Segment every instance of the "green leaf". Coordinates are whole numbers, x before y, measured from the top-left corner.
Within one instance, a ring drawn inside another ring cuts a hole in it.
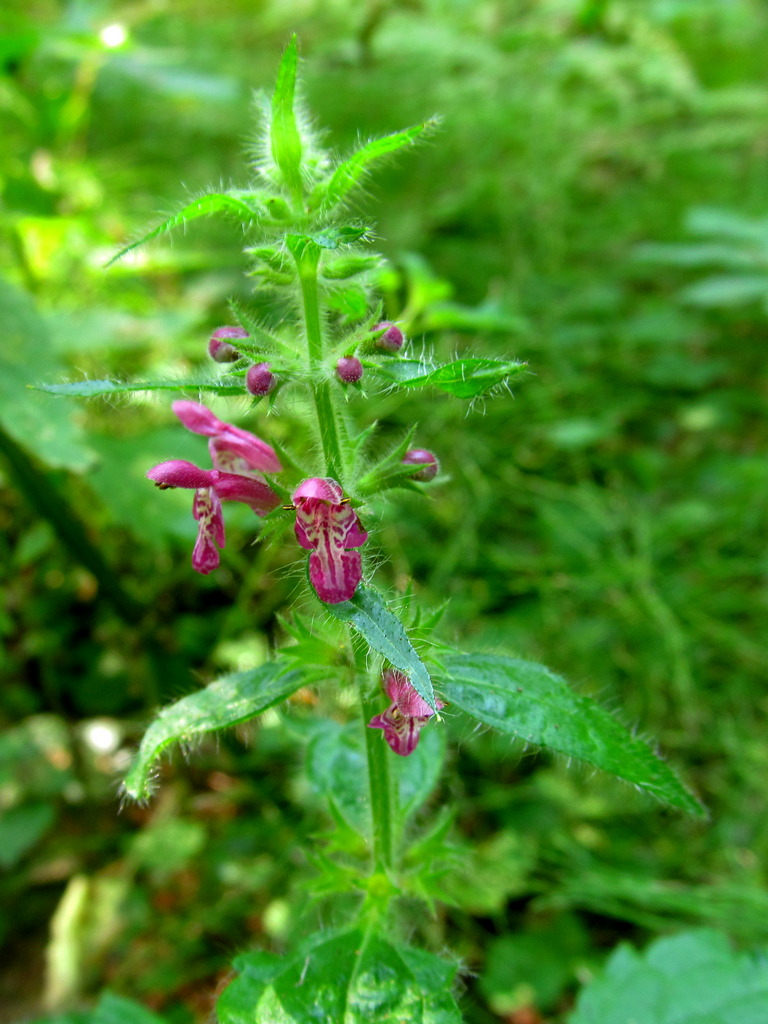
[[[399,1024],[461,1024],[461,1016],[451,993],[455,967],[432,954],[355,930],[340,933],[324,932],[310,937],[295,953],[284,956],[253,952],[236,957],[234,966],[239,975],[226,989],[219,999],[216,1008],[219,1024],[314,1024],[369,1024],[376,1021],[390,1021]]]
[[[242,395],[246,392],[244,386],[240,381],[224,382],[217,380],[182,380],[122,382],[105,379],[101,380],[87,380],[55,384],[38,383],[29,386],[36,390],[59,396],[78,397],[93,397],[109,394],[124,394],[148,391],[179,391],[190,390],[207,391],[222,395]]]
[[[303,186],[301,169],[302,157],[302,141],[296,119],[294,107],[296,82],[298,63],[298,46],[295,34],[284,52],[279,69],[271,107],[270,141],[272,156],[292,196],[299,198],[303,192]]]
[[[52,825],[55,817],[54,804],[37,802],[6,809],[0,815],[0,867],[7,869],[18,863],[24,856],[39,840]]]
[[[256,669],[227,675],[161,710],[144,735],[134,762],[124,781],[123,788],[127,795],[138,800],[148,798],[151,792],[151,778],[154,765],[160,755],[170,744],[187,742],[200,735],[247,722],[272,706],[284,700],[300,688],[325,676],[324,672],[287,668],[283,660],[273,660]]]
[[[436,121],[429,121],[380,138],[372,140],[363,146],[337,167],[330,179],[326,184],[317,189],[315,199],[320,211],[325,211],[335,206],[364,181],[371,164],[385,156],[413,143],[427,131],[435,126]]]
[[[764,1024],[768,1017],[768,962],[765,957],[733,952],[726,936],[713,930],[702,929],[654,941],[642,955],[624,943],[611,955],[602,974],[587,985],[578,997],[575,1009],[567,1018],[567,1024],[625,1024],[631,1020],[645,1024]]]
[[[319,725],[307,749],[306,768],[308,779],[317,794],[331,801],[346,823],[365,837],[370,834],[370,821],[367,759],[363,744],[362,728],[359,721],[342,724],[327,720]],[[435,721],[422,731],[417,747],[409,756],[392,758],[392,768],[397,785],[397,812],[401,822],[421,807],[436,786],[443,766],[446,748],[446,732]],[[388,699],[382,691],[382,711]]]
[[[405,673],[418,694],[435,710],[435,697],[429,673],[413,647],[400,620],[391,612],[378,592],[361,584],[350,601],[325,605],[327,611],[342,621],[351,623],[360,633],[372,648],[387,659],[394,667]]]
[[[319,247],[334,251],[341,245],[350,245],[364,238],[370,230],[369,226],[357,225],[344,225],[336,227],[328,228],[321,232],[315,233],[309,236]]]
[[[109,992],[104,992],[101,996],[89,1019],[89,1024],[165,1024],[166,1019],[159,1016],[145,1007],[134,1001]]]
[[[525,369],[525,364],[517,361],[502,361],[478,358],[466,358],[442,365],[438,365],[415,359],[389,360],[382,362],[366,361],[365,365],[399,386],[413,388],[434,386],[457,397],[468,399],[475,398],[518,375]]]
[[[577,695],[563,679],[538,664],[496,655],[445,655],[440,659],[446,676],[441,689],[449,702],[485,724],[523,740],[584,761],[634,784],[660,801],[697,815],[705,814],[702,807],[677,778],[670,768],[643,743],[634,737],[607,712],[589,698]]]
[[[124,247],[107,262],[106,266],[110,266],[129,252],[166,232],[198,218],[223,214],[232,216],[243,224],[249,224],[260,217],[259,207],[253,200],[254,194],[233,191],[224,193],[207,193],[186,204],[174,214],[165,219],[154,228],[140,238]]]

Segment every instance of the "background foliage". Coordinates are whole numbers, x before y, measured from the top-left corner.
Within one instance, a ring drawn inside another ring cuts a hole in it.
[[[416,351],[526,359],[531,372],[515,391],[458,414],[456,403],[380,396],[376,415],[397,434],[418,420],[420,441],[441,454],[447,479],[427,504],[405,494],[380,506],[379,542],[396,557],[378,573],[402,588],[409,573],[434,606],[449,596],[444,633],[480,649],[538,659],[614,707],[681,769],[712,812],[709,823],[677,818],[626,788],[532,754],[512,740],[476,735],[450,717],[452,772],[440,799],[456,800],[456,861],[439,881],[451,908],[413,927],[434,949],[455,948],[467,969],[463,1005],[468,1021],[564,1019],[575,992],[621,937],[639,941],[695,923],[717,927],[748,948],[768,943],[765,700],[758,681],[765,675],[765,384],[760,372],[768,293],[768,74],[760,47],[768,17],[758,0],[527,0],[452,0],[147,3],[10,3],[2,14],[0,273],[0,472],[2,677],[0,761],[1,991],[10,1021],[43,1012],[88,1003],[105,986],[181,1022],[205,1019],[234,950],[279,948],[312,917],[297,846],[326,827],[319,798],[333,768],[305,775],[296,743],[324,756],[311,705],[268,712],[255,734],[227,735],[164,767],[158,799],[119,809],[115,788],[152,709],[222,672],[255,667],[282,628],[275,615],[294,592],[300,567],[289,547],[250,545],[248,514],[216,578],[190,578],[188,495],[165,495],[162,514],[143,471],[168,454],[195,459],[195,442],[172,425],[166,403],[149,397],[80,403],[27,391],[25,383],[87,376],[184,375],[204,362],[208,331],[228,320],[227,299],[246,296],[238,237],[202,221],[104,270],[114,250],[175,204],[181,191],[244,180],[242,148],[255,88],[268,86],[289,32],[301,34],[306,99],[338,147],[441,114],[441,133],[385,170],[368,201],[390,262],[381,279],[388,316],[404,320]]]

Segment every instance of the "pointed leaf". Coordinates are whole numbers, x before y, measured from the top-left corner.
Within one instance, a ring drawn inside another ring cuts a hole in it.
[[[80,397],[92,397],[109,394],[123,394],[150,391],[207,391],[222,395],[245,395],[244,383],[238,381],[206,380],[179,380],[122,382],[105,379],[103,380],[87,380],[55,384],[39,384],[32,386],[36,390],[59,396]]]
[[[525,369],[525,364],[514,360],[504,361],[476,358],[467,358],[440,365],[413,359],[389,360],[382,362],[366,361],[365,365],[399,386],[413,388],[434,386],[457,397],[468,399],[477,397],[484,393],[518,375]]]
[[[440,659],[446,677],[441,689],[449,702],[485,724],[523,740],[584,761],[634,784],[660,801],[697,815],[705,814],[701,805],[683,785],[668,766],[643,743],[634,737],[606,711],[589,698],[577,695],[563,679],[539,664],[496,655],[446,655]]]
[[[145,799],[150,795],[153,767],[159,756],[170,744],[187,742],[199,735],[244,723],[285,699],[298,689],[320,678],[320,673],[297,669],[287,669],[282,659],[267,663],[256,669],[228,675],[189,695],[162,710],[144,735],[134,762],[124,781],[123,788],[126,794],[135,799]]]
[[[298,64],[298,48],[297,39],[294,35],[284,53],[281,62],[272,101],[272,113],[270,129],[270,140],[272,156],[291,194],[296,197],[301,196],[303,189],[301,169],[302,153],[302,141],[294,111],[296,81]]]
[[[436,121],[430,121],[416,125],[402,131],[372,140],[363,146],[337,167],[327,184],[317,191],[320,195],[319,210],[325,211],[335,206],[343,200],[351,190],[360,185],[365,178],[371,164],[385,156],[413,143],[428,130],[434,127]]]
[[[218,1000],[216,1011],[219,1024],[308,1024],[317,1021],[326,1024],[370,1024],[375,1021],[390,1021],[399,1024],[461,1024],[461,1016],[450,991],[456,967],[431,953],[392,942],[377,935],[355,930],[340,933],[326,932],[310,936],[295,953],[281,956],[257,952],[242,954],[233,961],[238,974]]]
[[[429,673],[413,647],[401,622],[387,606],[379,593],[360,584],[351,601],[325,605],[326,609],[338,619],[352,624],[361,634],[372,648],[386,658],[393,666],[406,674],[415,689],[431,708],[435,709],[435,697]]]
[[[198,218],[223,214],[230,215],[247,225],[259,217],[259,209],[252,199],[245,198],[248,194],[230,193],[207,193],[186,204],[177,212],[167,218],[139,239],[122,248],[105,266],[110,266],[129,252],[164,233]]]

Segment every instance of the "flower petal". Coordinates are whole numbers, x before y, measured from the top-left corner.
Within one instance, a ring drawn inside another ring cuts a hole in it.
[[[317,499],[333,504],[341,504],[343,497],[343,490],[340,484],[332,478],[307,478],[300,483],[293,493],[292,500],[295,504],[304,499]]]
[[[379,728],[383,730],[386,742],[395,753],[401,756],[409,756],[417,746],[421,729],[428,721],[428,717],[411,717],[402,715],[398,710],[396,704],[392,704],[380,715],[374,716],[368,724],[368,728]]]
[[[196,490],[193,504],[193,516],[199,522],[198,535],[192,557],[193,569],[202,574],[208,574],[219,566],[220,558],[217,548],[223,548],[225,544],[225,532],[221,504],[215,490],[211,487]]]
[[[359,553],[347,550],[349,534],[353,534],[352,540],[361,544],[367,535],[361,535],[356,513],[349,505],[331,504],[322,499],[310,497],[295,497],[296,505],[296,538],[302,546],[312,550],[309,561],[309,573],[310,581],[321,600],[327,603],[338,603],[351,599],[362,577],[362,561]]]
[[[215,472],[210,470],[204,470],[185,460],[169,460],[153,467],[145,474],[148,478],[164,488],[180,487],[185,488],[203,488],[211,486],[215,478]]]
[[[215,490],[219,498],[223,500],[246,502],[260,517],[266,515],[280,504],[282,499],[265,481],[249,476],[224,472],[216,472]]]
[[[282,466],[273,448],[251,433],[221,421],[204,405],[187,400],[178,400],[172,404],[172,409],[185,427],[191,431],[211,438],[211,454],[215,467],[226,471],[231,468],[226,465],[220,465],[218,461],[226,451],[244,458],[251,468],[264,472],[280,472]]]

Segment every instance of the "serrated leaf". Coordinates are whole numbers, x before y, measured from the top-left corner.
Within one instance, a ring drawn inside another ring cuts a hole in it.
[[[361,584],[350,601],[326,605],[326,610],[340,620],[352,624],[375,651],[382,655],[395,667],[407,675],[412,685],[431,708],[435,709],[435,697],[429,673],[413,647],[401,622],[387,606],[378,592]]]
[[[165,219],[154,228],[135,241],[124,247],[107,262],[106,266],[110,266],[129,252],[166,232],[199,218],[224,214],[234,217],[242,223],[250,223],[258,218],[260,211],[255,203],[244,198],[244,194],[232,193],[207,193],[186,204],[174,214]]]
[[[316,192],[319,199],[318,210],[325,211],[332,208],[342,201],[351,191],[362,183],[371,165],[383,157],[413,143],[437,122],[430,121],[371,141],[364,145],[336,168],[329,181]]]
[[[164,750],[173,743],[187,742],[200,735],[247,722],[272,706],[284,700],[301,687],[321,678],[319,672],[286,667],[282,660],[273,660],[255,669],[228,675],[189,695],[161,710],[144,735],[134,762],[124,781],[123,790],[132,799],[147,799],[151,790],[151,774],[155,763]]]
[[[301,169],[302,157],[302,141],[294,110],[296,81],[298,65],[298,50],[297,37],[294,35],[284,52],[279,69],[271,106],[270,141],[272,156],[289,190],[294,197],[301,196],[303,189]]]
[[[587,985],[579,995],[574,1011],[567,1017],[567,1024],[627,1024],[630,1020],[649,1024],[764,1024],[768,1017],[768,962],[765,957],[733,952],[723,933],[703,929],[657,940],[642,955],[627,945],[621,945],[610,957],[602,974]]]
[[[466,358],[442,365],[438,365],[415,359],[389,360],[382,362],[366,361],[365,365],[399,386],[413,388],[434,386],[455,396],[466,399],[475,398],[518,375],[525,369],[525,364],[513,360],[509,361],[475,358]]]
[[[696,815],[704,815],[704,809],[677,778],[670,768],[643,743],[634,737],[606,711],[589,698],[577,695],[564,680],[539,664],[497,655],[446,655],[440,660],[446,676],[441,688],[448,702],[485,724],[523,740],[584,761],[634,784],[660,801]]]
[[[183,380],[122,382],[104,379],[102,380],[87,380],[55,384],[40,383],[35,385],[30,385],[33,389],[58,396],[79,397],[94,397],[110,394],[124,394],[151,391],[180,391],[191,390],[206,391],[221,395],[243,395],[245,391],[244,385],[237,381],[224,383],[219,380]]]
[[[258,952],[241,955],[233,963],[239,974],[219,998],[216,1009],[219,1024],[314,1024],[370,1024],[374,1021],[391,1021],[400,1024],[461,1024],[461,1016],[450,991],[456,968],[435,955],[356,930],[338,933],[320,933],[311,937],[294,953],[282,957]]]

